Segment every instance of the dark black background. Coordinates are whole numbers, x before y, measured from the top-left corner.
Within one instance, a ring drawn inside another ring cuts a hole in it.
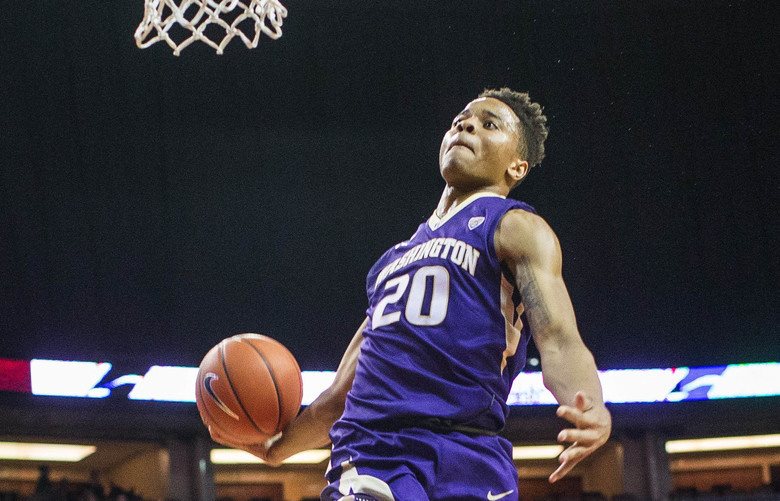
[[[143,12],[142,0],[5,1],[0,19],[0,357],[140,361],[194,365],[218,339],[240,332],[263,332],[287,343],[304,369],[334,369],[365,311],[364,274],[388,246],[408,237],[434,209],[443,185],[436,166],[439,143],[452,117],[484,87],[507,86],[527,91],[544,106],[551,127],[547,159],[513,195],[534,205],[558,233],[564,252],[564,274],[577,312],[580,329],[602,368],[700,365],[780,360],[778,240],[778,46],[771,1],[617,2],[506,1],[368,2],[288,0],[283,37],[249,51],[235,39],[221,57],[199,42],[175,58],[165,44],[139,51],[132,36]]]

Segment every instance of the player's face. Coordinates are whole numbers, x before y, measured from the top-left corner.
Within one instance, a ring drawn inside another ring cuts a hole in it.
[[[478,98],[467,105],[465,109],[457,115],[442,141],[439,160],[441,174],[449,185],[469,190],[505,183],[509,167],[520,160],[518,149],[520,139],[518,118],[509,106],[494,98]]]

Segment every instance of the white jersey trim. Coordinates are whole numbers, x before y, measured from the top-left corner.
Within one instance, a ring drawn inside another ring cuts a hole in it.
[[[485,197],[495,197],[505,199],[507,197],[491,192],[478,192],[473,194],[466,199],[453,209],[448,212],[445,216],[441,218],[437,216],[435,210],[429,219],[427,223],[431,230],[435,230],[439,228],[463,209],[475,200]]]

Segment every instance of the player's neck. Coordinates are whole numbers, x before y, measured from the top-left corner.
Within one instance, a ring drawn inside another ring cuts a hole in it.
[[[508,195],[498,188],[494,186],[481,188],[473,190],[462,190],[452,186],[447,185],[443,191],[435,212],[436,216],[442,218],[462,204],[466,200],[473,195],[477,193],[490,193],[504,196]]]

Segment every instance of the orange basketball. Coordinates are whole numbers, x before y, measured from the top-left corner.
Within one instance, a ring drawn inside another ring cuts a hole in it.
[[[302,381],[300,369],[294,357],[287,348],[274,339],[258,334],[240,334],[223,340],[206,354],[200,365],[197,378],[196,403],[204,424],[216,428],[221,435],[241,443],[257,443],[268,439],[284,429],[299,411],[302,398]]]

